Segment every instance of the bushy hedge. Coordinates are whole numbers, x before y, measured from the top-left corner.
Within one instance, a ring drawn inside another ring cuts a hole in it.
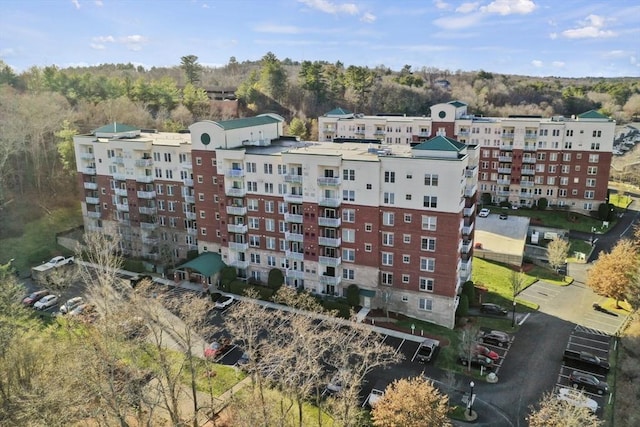
[[[144,264],[142,261],[133,259],[125,259],[123,263],[123,269],[129,271],[135,272],[137,273],[141,273],[145,272],[145,269]]]
[[[336,310],[338,314],[338,316],[347,319],[350,317],[350,308],[349,304],[345,301],[339,300],[333,300],[320,298],[319,301],[324,308],[329,311]]]
[[[456,311],[456,317],[464,317],[468,315],[469,307],[469,302],[468,298],[466,294],[461,294],[460,299],[458,307]]]
[[[358,306],[360,301],[359,288],[356,284],[352,284],[347,287],[346,296],[348,304],[352,307],[354,307]]]
[[[243,281],[236,280],[230,283],[229,288],[229,292],[239,295],[244,295],[246,289],[253,289],[257,291],[261,300],[270,301],[275,293],[274,290],[264,286],[257,285],[253,285]]]

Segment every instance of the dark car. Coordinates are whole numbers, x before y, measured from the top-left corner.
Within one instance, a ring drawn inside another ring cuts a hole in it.
[[[41,299],[51,293],[47,290],[42,290],[40,291],[36,291],[32,293],[23,299],[23,304],[27,306],[32,306]]]
[[[482,355],[476,354],[471,355],[471,363],[470,361],[472,367],[482,367],[485,369],[491,370],[494,367],[493,362],[490,358]],[[464,366],[469,366],[469,359],[468,355],[461,354],[458,358],[458,362]]]
[[[499,305],[491,303],[485,303],[481,305],[480,310],[483,313],[501,315],[507,315],[509,311]]]
[[[573,388],[580,388],[590,392],[595,393],[602,395],[608,392],[608,383],[601,381],[593,375],[588,374],[577,371],[573,371],[569,377],[569,381]]]
[[[499,219],[502,220],[507,220],[508,218],[508,214],[504,213],[502,213],[499,215]]]
[[[425,363],[431,361],[435,354],[439,345],[439,341],[430,339],[425,339],[420,345],[418,349],[416,354],[415,359],[419,362]]]
[[[502,347],[506,347],[511,341],[511,337],[506,333],[501,331],[493,330],[492,331],[484,332],[481,331],[481,334],[478,340],[483,343],[495,345]]]

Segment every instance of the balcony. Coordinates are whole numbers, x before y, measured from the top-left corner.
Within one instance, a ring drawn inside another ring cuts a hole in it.
[[[355,135],[364,135],[365,133],[365,129],[363,128],[357,128],[354,132]]]
[[[468,178],[476,178],[478,170],[478,167],[476,166],[472,167],[468,167],[465,171],[465,177]]]
[[[146,230],[153,230],[157,229],[158,225],[157,223],[141,222],[140,221],[140,225],[141,229]]]
[[[100,203],[100,201],[98,197],[93,197],[87,196],[85,199],[86,203],[88,204],[99,205]]]
[[[524,151],[535,151],[537,150],[537,146],[534,144],[525,144],[524,147]]]
[[[524,180],[520,182],[520,184],[522,187],[526,187],[530,188],[535,186],[535,185],[534,181],[524,181]]]
[[[86,160],[91,160],[95,159],[95,154],[91,152],[92,153],[87,152],[84,152],[80,153],[80,158]]]
[[[464,242],[461,245],[460,250],[461,248],[461,253],[466,254],[468,254],[471,250],[473,246],[473,241],[471,240]]]
[[[386,131],[383,129],[377,129],[374,131],[374,135],[378,136],[382,136],[386,134]]]
[[[136,176],[135,181],[141,183],[153,183],[154,179],[155,178],[151,175],[143,175],[139,176]]]
[[[227,196],[236,197],[242,197],[246,196],[246,189],[242,188],[236,188],[230,187],[232,188],[228,188],[224,191]]]
[[[187,211],[188,212],[184,212],[185,216],[186,219],[191,220],[196,220],[197,216],[195,212]]]
[[[457,136],[469,136],[470,134],[468,130],[459,130],[457,134]]]
[[[472,216],[476,209],[476,205],[475,204],[470,207],[465,207],[463,210],[463,215],[466,217]]]
[[[522,160],[522,162],[528,164],[532,164],[536,163],[536,158],[534,157],[523,157]]]
[[[320,256],[318,261],[321,265],[337,267],[341,264],[341,257],[334,257]]]
[[[124,165],[124,158],[120,156],[115,156],[111,158],[111,162],[114,164],[119,165]]]
[[[244,177],[245,175],[245,170],[243,169],[227,169],[224,176],[236,178]]]
[[[153,166],[153,159],[149,158],[147,159],[136,159],[134,163],[136,167],[149,167]]]
[[[128,194],[128,192],[126,188],[114,188],[113,191],[117,196],[122,196],[126,197]]]
[[[286,250],[285,253],[285,257],[289,259],[298,260],[302,261],[303,259],[304,261],[304,253],[302,252],[293,251],[289,250]]]
[[[514,137],[514,133],[512,132],[503,132],[501,135],[502,138],[509,139],[513,139]]]
[[[305,272],[303,271],[297,270],[287,269],[285,273],[286,277],[289,278],[304,279],[305,277]]]
[[[197,252],[198,248],[198,245],[196,244],[187,244],[187,249],[191,251],[192,250],[196,250]]]
[[[321,276],[320,277],[320,283],[326,285],[332,285],[336,286],[340,284],[342,279],[342,277],[338,276],[329,276],[323,275]]]
[[[156,198],[156,192],[154,191],[137,191],[137,197],[140,199],[152,199]]]
[[[418,134],[419,137],[429,137],[430,135],[430,131],[426,130],[421,130]]]
[[[228,242],[228,247],[230,250],[243,252],[247,250],[248,250],[248,243],[234,242]]]
[[[192,187],[194,186],[194,182],[193,179],[189,178],[185,178],[184,180],[183,178],[183,185],[187,187]]]
[[[336,131],[335,127],[327,126],[322,129],[322,132],[327,133],[335,133]]]
[[[512,151],[513,149],[513,145],[507,144],[504,144],[500,145],[500,150],[508,151]]]
[[[317,180],[317,184],[320,186],[339,186],[341,182],[341,178],[333,177],[319,177]]]
[[[227,231],[231,233],[236,233],[243,234],[247,233],[248,229],[248,228],[247,224],[227,224]]]
[[[196,228],[187,228],[186,231],[188,235],[196,236],[198,233],[198,229]]]
[[[336,198],[322,198],[318,203],[319,206],[327,207],[331,207],[335,208],[340,206],[341,204],[341,200]]]
[[[501,162],[506,162],[511,163],[513,161],[513,157],[511,156],[499,156],[498,159]]]
[[[467,236],[471,234],[474,229],[474,223],[472,223],[468,225],[462,227],[462,234]]]
[[[137,209],[139,209],[139,213],[149,215],[155,215],[157,212],[157,208],[155,207],[147,207],[141,206]]]
[[[303,216],[299,214],[284,213],[284,218],[285,222],[298,223],[302,223],[303,221]]]
[[[465,274],[469,275],[471,272],[472,262],[470,258],[469,260],[460,262],[460,270],[461,274]]]
[[[185,169],[192,169],[192,165],[191,161],[184,161],[186,162],[181,162],[181,167]]]
[[[124,212],[129,212],[129,205],[127,204],[123,204],[117,203],[116,206],[117,211]]]
[[[525,140],[527,141],[531,141],[531,140],[535,141],[538,137],[537,133],[529,132],[525,132],[524,137]]]
[[[234,260],[229,263],[229,266],[239,269],[247,269],[249,265],[249,261],[245,260],[244,261],[238,260]]]
[[[509,185],[511,184],[511,180],[509,179],[499,179],[495,182],[499,185]]]
[[[117,217],[116,219],[120,225],[123,225],[130,226],[131,224],[130,220],[122,217]]]
[[[226,213],[230,215],[241,216],[243,216],[247,214],[247,207],[241,206],[226,206]]]
[[[340,218],[318,217],[318,225],[324,227],[326,227],[337,228],[341,226],[341,218]]]
[[[319,236],[318,241],[319,245],[323,246],[334,247],[339,247],[341,244],[341,238],[320,237]]]
[[[466,197],[472,197],[476,194],[477,190],[477,185],[472,185],[474,186],[465,186],[464,195]]]
[[[93,211],[87,211],[87,217],[97,219],[101,218],[101,212]]]
[[[497,190],[496,193],[499,196],[506,197],[510,196],[510,191],[508,190]]]
[[[521,172],[522,175],[535,175],[535,169],[522,169]]]
[[[84,174],[89,175],[96,175],[96,168],[94,167],[85,167],[82,171]]]
[[[112,175],[113,179],[117,181],[126,181],[126,175],[121,173],[115,173],[113,174]]]
[[[186,194],[185,195],[184,193],[183,198],[186,204],[187,203],[194,204],[195,202],[195,196]]]
[[[524,198],[533,198],[534,194],[530,192],[521,192],[519,195],[519,197]]]
[[[144,244],[151,245],[157,245],[159,241],[160,240],[156,237],[150,237],[144,236],[142,237],[142,241]]]
[[[284,198],[285,202],[292,203],[296,203],[298,204],[303,202],[303,196],[300,194],[285,194],[283,198]]]
[[[302,175],[292,174],[287,174],[289,175],[284,175],[284,181],[290,183],[302,183],[303,179],[303,177]]]
[[[300,233],[289,232],[285,232],[285,240],[290,241],[299,242],[303,242],[304,238],[304,235]]]
[[[145,258],[156,261],[160,259],[160,255],[157,253],[143,253],[142,255],[144,259]]]
[[[498,173],[503,174],[511,174],[511,168],[498,168]]]
[[[94,182],[84,182],[83,185],[85,189],[92,190],[97,190],[98,188],[98,184]]]

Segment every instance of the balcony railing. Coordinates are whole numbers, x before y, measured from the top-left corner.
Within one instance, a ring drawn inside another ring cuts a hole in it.
[[[534,157],[523,157],[522,160],[523,163],[532,164],[536,163],[536,158]]]
[[[189,220],[194,220],[198,217],[197,216],[195,212],[188,211],[183,213],[185,213],[185,218]]]
[[[188,234],[193,236],[198,234],[198,229],[196,228],[186,228],[187,234]]]
[[[327,126],[323,128],[322,131],[326,133],[332,133],[336,132],[336,129],[333,127]]]
[[[135,181],[141,183],[151,183],[154,181],[154,177],[151,175],[139,175],[141,176],[136,176]]]
[[[195,202],[195,196],[186,194],[185,195],[184,193],[183,198],[186,203],[194,204]]]
[[[511,168],[498,168],[498,173],[505,174],[511,174]]]
[[[322,198],[318,203],[319,206],[330,207],[334,207],[332,208],[339,207],[341,204],[341,200],[336,198]]]
[[[126,175],[122,173],[115,173],[113,174],[112,175],[113,179],[117,181],[126,181]]]
[[[471,239],[470,241],[464,242],[462,243],[461,248],[461,253],[466,254],[468,254],[470,251],[473,245],[473,241]]]
[[[284,220],[287,222],[298,223],[302,223],[303,221],[303,216],[299,214],[284,213]]]
[[[525,132],[524,137],[525,140],[536,140],[538,137],[537,133],[529,133]]]
[[[520,185],[523,187],[528,187],[530,188],[535,186],[535,185],[534,181],[524,181],[524,180],[520,182]]]
[[[245,175],[245,170],[243,169],[227,169],[224,176],[237,178],[241,177],[244,177]]]
[[[120,203],[116,204],[116,209],[121,212],[129,212],[129,205],[127,204],[118,204]]]
[[[100,201],[98,197],[86,197],[85,200],[87,204],[92,204],[96,205],[100,203]]]
[[[302,183],[303,179],[303,177],[302,175],[294,174],[286,174],[288,175],[284,175],[284,178],[285,182],[292,183]]]
[[[475,211],[476,210],[476,206],[475,204],[470,207],[465,207],[463,210],[463,215],[467,217],[471,216]]]
[[[120,156],[115,156],[111,158],[111,162],[114,164],[119,165],[124,165],[124,158]]]
[[[137,191],[137,197],[140,199],[154,199],[156,196],[156,192],[154,191]]]
[[[88,160],[92,160],[95,158],[95,154],[94,153],[82,152],[84,153],[80,153],[80,158],[83,159]]]
[[[513,157],[511,156],[499,156],[498,159],[501,162],[507,162],[511,163],[513,161]]]
[[[247,269],[249,265],[249,261],[245,260],[244,261],[238,260],[234,260],[229,263],[229,266],[240,269]]]
[[[289,203],[302,203],[303,201],[303,196],[300,194],[285,194],[284,196],[284,200]]]
[[[285,240],[290,241],[299,242],[303,242],[304,240],[304,235],[300,233],[289,232],[285,232]]]
[[[341,244],[341,238],[340,238],[319,237],[318,240],[319,245],[323,246],[334,247],[339,247]]]
[[[469,260],[465,261],[461,261],[460,266],[460,271],[465,273],[468,274],[471,272],[472,262],[470,258]]]
[[[287,269],[285,275],[287,276],[285,277],[291,278],[304,279],[305,277],[305,273],[304,271],[289,269]]]
[[[469,136],[469,134],[470,134],[468,130],[462,130],[458,131],[457,135],[460,136]]]
[[[323,284],[328,285],[332,285],[336,286],[340,284],[343,277],[339,276],[329,276],[323,275],[321,276],[320,277],[320,283]]]
[[[230,215],[241,216],[243,216],[247,214],[247,207],[241,206],[226,206],[226,213]]]
[[[512,132],[503,132],[501,135],[502,138],[507,138],[507,139],[511,138],[511,140],[514,136],[514,133]]]
[[[341,218],[340,218],[318,217],[318,225],[324,227],[326,227],[337,228],[341,226]]]
[[[144,244],[151,245],[157,245],[159,241],[160,240],[156,237],[142,237],[142,241]]]
[[[317,180],[317,184],[321,186],[339,186],[341,182],[341,178],[335,177],[319,177]]]
[[[155,215],[157,212],[157,208],[155,207],[148,207],[140,206],[139,208],[139,212],[142,214],[151,215]]]
[[[93,211],[87,211],[87,217],[92,218],[98,219],[101,218],[101,212]]]
[[[513,145],[511,144],[502,144],[504,145],[500,145],[500,150],[508,151],[512,151],[513,149]]]
[[[304,260],[304,253],[302,252],[293,251],[289,250],[286,250],[285,253],[285,257],[289,259],[298,260]]]
[[[143,253],[143,258],[146,258],[152,260],[159,260],[160,256],[158,253]]]
[[[247,233],[248,229],[248,228],[247,224],[227,224],[227,231],[231,233],[236,233],[243,234]]]
[[[136,167],[151,167],[153,164],[153,159],[147,158],[149,159],[136,159],[134,163]]]
[[[534,144],[525,144],[524,147],[524,151],[535,151],[537,150],[537,146]]]
[[[192,187],[194,186],[194,182],[193,179],[189,178],[185,178],[184,180],[183,178],[183,185],[188,187]]]
[[[192,165],[191,161],[184,161],[186,162],[181,162],[181,167],[185,169],[192,169]]]
[[[229,249],[231,250],[243,252],[247,250],[248,248],[248,243],[234,242],[229,242],[228,245]]]
[[[509,179],[499,179],[495,182],[499,185],[509,185],[511,184],[511,180]]]
[[[534,194],[530,192],[521,192],[519,195],[519,197],[524,198],[533,198]]]
[[[141,229],[148,230],[153,230],[157,229],[158,225],[157,223],[141,222],[140,221],[140,225]]]
[[[334,257],[320,256],[319,259],[319,264],[323,265],[336,267],[340,265],[341,263],[341,257]]]
[[[85,189],[92,190],[97,190],[98,188],[98,184],[94,182],[84,182],[83,185]]]
[[[128,194],[128,192],[126,188],[114,188],[113,190],[116,195],[118,196],[122,196],[126,197]]]
[[[354,134],[359,135],[364,135],[365,133],[365,129],[356,129],[354,132]]]
[[[96,168],[94,167],[86,167],[83,169],[83,173],[89,175],[96,175]]]
[[[467,197],[472,197],[476,194],[477,190],[477,185],[472,185],[474,186],[466,186],[464,192],[464,196]]]
[[[535,169],[522,169],[521,172],[522,175],[535,175]]]
[[[463,226],[462,231],[463,235],[470,235],[472,232],[474,228],[474,223],[472,223],[466,226]]]
[[[131,221],[128,219],[120,217],[116,218],[116,219],[120,225],[124,225],[129,226],[131,225]]]
[[[465,171],[465,177],[468,178],[475,178],[477,175],[478,170],[477,166],[475,166],[473,167],[467,168]]]
[[[243,197],[246,195],[246,191],[247,192],[245,188],[236,188],[230,187],[232,188],[228,188],[224,191],[227,196],[236,197]]]
[[[497,190],[496,193],[499,196],[507,197],[510,196],[510,191],[508,190]]]

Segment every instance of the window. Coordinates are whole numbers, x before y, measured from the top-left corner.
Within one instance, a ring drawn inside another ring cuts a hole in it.
[[[256,235],[250,235],[249,238],[249,245],[252,247],[259,247],[260,245],[260,236]]]
[[[561,173],[566,174],[570,173],[570,165],[562,165],[561,168]]]
[[[207,229],[205,227],[201,227],[200,231],[201,235],[205,236],[207,233]]]
[[[423,215],[422,218],[422,230],[436,231],[437,225],[437,217],[433,216],[429,216]]]
[[[278,194],[282,195],[283,194],[288,194],[287,188],[287,184],[278,183]]]
[[[405,213],[404,216],[404,222],[407,223],[411,223],[412,221],[412,214],[409,214]]]
[[[343,201],[355,201],[355,191],[353,190],[343,190]]]
[[[256,171],[256,163],[254,162],[247,162],[246,165],[246,171],[249,173],[255,173]]]
[[[568,177],[561,177],[560,180],[560,185],[568,185]]]
[[[202,165],[202,158],[200,157],[196,157],[196,165]],[[186,162],[186,159],[185,160]]]
[[[385,171],[384,174],[384,182],[387,183],[395,183],[395,172]]]
[[[283,233],[287,231],[286,226],[286,222],[284,221],[279,221],[278,224],[279,228],[278,229],[280,233]]]
[[[548,165],[548,172],[551,173],[556,173],[557,169],[557,165]]]
[[[283,214],[287,213],[287,203],[285,202],[278,202],[278,212],[279,214]]]
[[[372,232],[372,228],[373,228],[371,223],[365,223],[365,232]]]
[[[418,308],[423,311],[432,311],[433,299],[421,298],[418,301]]]
[[[287,173],[287,169],[286,165],[279,165],[281,164],[277,165],[278,174],[281,175],[286,175]]]
[[[275,220],[271,218],[265,218],[265,230],[269,232],[275,232]]]
[[[164,187],[162,184],[157,184],[156,187],[156,191],[158,195],[163,195],[163,191]]]
[[[273,183],[264,183],[264,192],[267,194],[273,194],[274,190],[274,188]]]
[[[270,256],[267,256],[267,265],[273,267],[277,266],[276,265],[276,257],[272,255],[268,255]]]
[[[394,213],[392,212],[383,212],[383,225],[388,226],[393,226],[394,224]]]
[[[600,150],[600,143],[591,143],[591,150]]]
[[[372,244],[370,243],[365,243],[364,246],[365,252],[372,252]]]
[[[205,210],[200,210],[199,213],[201,219],[205,219],[206,218],[206,214]]]
[[[257,182],[249,181],[247,183],[247,191],[253,192],[257,192]]]
[[[164,153],[164,161],[167,162],[171,162],[171,153]]]
[[[394,233],[384,232],[382,234],[382,245],[385,246],[393,246],[394,244]]]
[[[412,200],[412,194],[405,194],[405,200]]]
[[[571,153],[564,153],[562,157],[562,161],[565,162],[570,162],[571,160]]]
[[[421,250],[426,251],[435,251],[436,249],[436,238],[422,237],[421,240]]]
[[[174,194],[174,190],[175,186],[173,185],[167,185],[167,195],[169,196],[173,196]]]
[[[343,229],[342,232],[342,238],[343,242],[347,242],[350,243],[355,242],[355,230],[353,229]]]
[[[584,197],[586,199],[594,199],[595,193],[593,190],[587,190],[586,192],[585,190]]]
[[[599,161],[599,155],[597,154],[590,154],[588,159],[589,163],[598,163]]]
[[[425,174],[424,180],[424,184],[428,186],[438,186],[438,175],[436,174]]]
[[[423,206],[426,208],[437,208],[437,196],[424,196],[423,199]]]
[[[198,200],[200,201],[204,201],[205,199],[204,193],[198,193]]]
[[[420,270],[423,271],[427,271],[431,272],[435,271],[435,259],[433,258],[429,258],[421,257],[420,260]]]
[[[356,222],[355,221],[355,209],[343,209],[342,212],[342,221],[352,223]]]
[[[406,274],[402,274],[402,283],[406,284],[410,282],[410,275]]]
[[[255,217],[249,217],[248,220],[249,229],[259,229],[259,218]]]
[[[258,200],[256,199],[248,199],[247,202],[247,207],[248,211],[258,211]]]
[[[387,272],[381,272],[381,282],[383,285],[392,286],[393,284],[393,273]]]
[[[383,201],[383,203],[388,204],[394,204],[394,197],[395,199],[394,193],[386,192],[384,192]]]
[[[371,190],[372,188],[372,184],[366,184],[366,188],[367,190]]]
[[[266,237],[266,249],[273,250],[277,249],[276,248],[276,238],[274,237]]]
[[[589,166],[587,169],[587,174],[590,175],[596,175],[597,173],[597,167],[595,166]]]
[[[274,201],[265,201],[264,204],[264,209],[266,213],[273,213],[274,211]]]
[[[409,264],[410,262],[410,255],[403,254],[402,259],[404,264]]]
[[[434,288],[434,279],[430,278],[420,277],[419,282],[419,287],[420,291],[422,291],[433,292]]]
[[[387,252],[382,252],[381,257],[381,261],[382,265],[388,266],[392,266],[393,264],[393,253]]]
[[[411,235],[409,234],[403,234],[403,242],[406,244],[410,244],[411,242]]]
[[[351,280],[355,280],[355,270],[351,269],[346,269],[346,268],[342,270],[342,276],[344,279]]]
[[[176,202],[174,201],[168,201],[168,211],[171,212],[175,212],[176,210]]]
[[[252,253],[250,255],[250,259],[251,263],[258,264],[260,264],[260,254]]]
[[[548,178],[547,176],[547,185],[555,185],[555,181],[556,177],[549,176]]]
[[[355,249],[346,248],[342,248],[342,260],[348,262],[354,262],[355,260]]]
[[[267,174],[273,174],[273,165],[269,163],[265,163],[264,166],[264,173]]]

